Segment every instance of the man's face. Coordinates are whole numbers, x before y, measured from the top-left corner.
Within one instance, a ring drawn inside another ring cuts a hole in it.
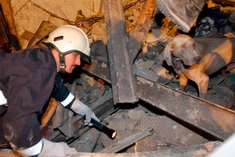
[[[66,55],[65,56],[65,63],[66,65],[65,72],[70,73],[72,73],[75,67],[80,65],[81,64],[80,55],[81,54],[74,52],[72,52]]]

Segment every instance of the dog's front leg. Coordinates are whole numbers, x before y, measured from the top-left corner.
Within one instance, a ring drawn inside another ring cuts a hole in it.
[[[195,83],[198,85],[199,95],[200,98],[206,99],[208,87],[209,81],[209,77],[204,73],[200,73],[200,79]]]
[[[179,88],[181,91],[185,91],[184,90],[188,82],[188,78],[186,77],[185,76],[182,72],[178,72],[177,74],[179,78],[179,82],[180,86]]]
[[[184,71],[183,70],[183,75],[184,73],[186,77],[193,81],[197,84],[199,93],[199,97],[202,98],[206,99],[207,92],[208,88],[209,77],[199,69],[198,66],[193,67],[190,68],[192,69],[188,69]],[[194,68],[196,67],[197,67],[198,68]]]

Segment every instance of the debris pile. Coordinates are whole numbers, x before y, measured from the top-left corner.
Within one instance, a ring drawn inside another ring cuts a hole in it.
[[[90,107],[100,119],[102,123],[117,132],[117,136],[113,140],[93,127],[83,126],[83,117],[75,115],[72,111],[62,108],[57,104],[49,116],[54,118],[43,123],[42,132],[43,136],[54,141],[66,141],[70,146],[75,147],[78,152],[111,153],[122,153],[130,156],[137,153],[147,152],[151,155],[166,155],[171,156],[179,154],[189,156],[194,156],[196,151],[201,156],[205,156],[224,140],[235,131],[235,116],[234,112],[235,106],[235,68],[234,63],[210,77],[207,100],[198,98],[198,89],[194,82],[189,81],[184,91],[180,91],[179,78],[174,69],[164,62],[163,50],[172,38],[179,34],[186,34],[194,38],[235,38],[235,7],[230,4],[226,6],[208,0],[199,15],[195,24],[187,34],[179,29],[175,23],[164,15],[158,8],[155,0],[137,0],[125,1],[115,6],[119,1],[107,1],[104,4],[107,10],[103,13],[101,10],[97,16],[85,17],[79,9],[75,25],[79,26],[88,34],[91,45],[91,64],[84,64],[71,75],[64,75],[63,78],[66,84],[79,99]],[[53,23],[43,21],[27,46],[32,47],[40,43],[45,35],[56,27]]]

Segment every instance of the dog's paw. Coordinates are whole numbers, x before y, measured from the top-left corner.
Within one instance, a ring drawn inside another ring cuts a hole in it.
[[[168,83],[175,77],[171,75],[168,70],[162,67],[160,68],[158,68],[155,72],[156,74],[159,78],[159,82],[163,83],[164,84]]]

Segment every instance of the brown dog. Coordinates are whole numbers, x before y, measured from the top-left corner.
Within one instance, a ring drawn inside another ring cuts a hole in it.
[[[187,85],[188,79],[192,80],[197,84],[199,92],[199,97],[206,98],[207,91],[208,89],[209,75],[214,73],[218,71],[230,63],[235,61],[235,53],[234,45],[235,41],[234,39],[220,38],[192,38],[187,35],[180,34],[175,37],[168,43],[163,52],[164,58],[168,65],[173,67],[175,71],[179,77],[180,86],[180,90],[184,90],[185,86]]]

